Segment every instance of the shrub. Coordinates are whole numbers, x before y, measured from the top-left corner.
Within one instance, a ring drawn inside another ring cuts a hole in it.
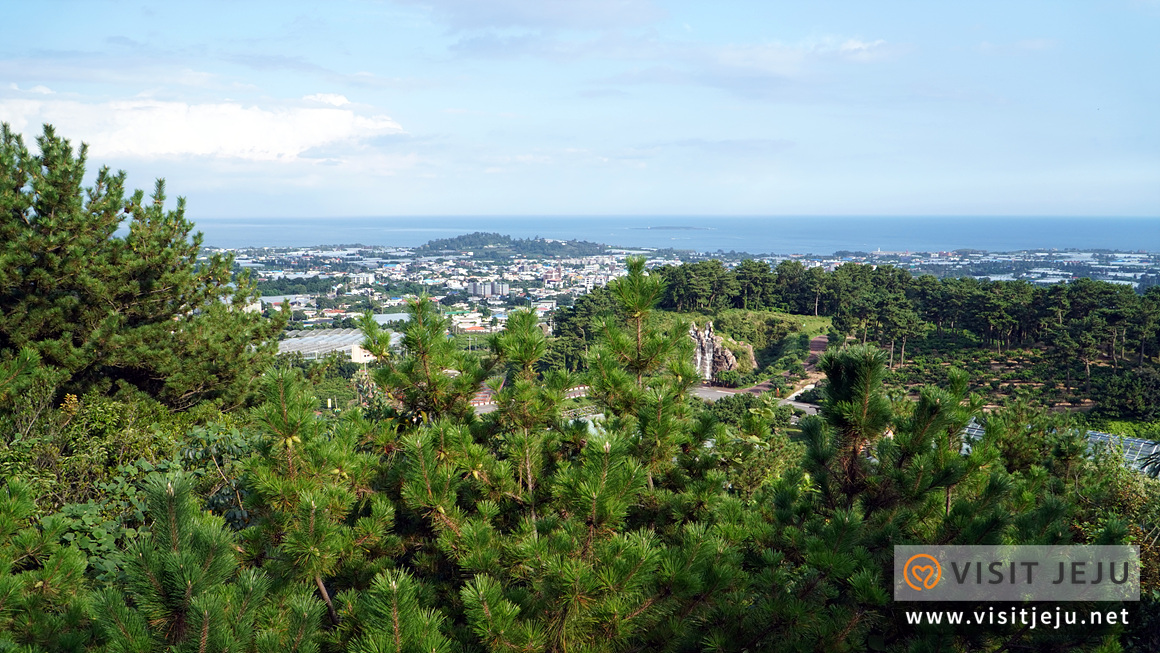
[[[714,378],[715,382],[722,386],[734,388],[738,386],[741,380],[741,376],[739,372],[735,370],[724,370],[716,374]]]

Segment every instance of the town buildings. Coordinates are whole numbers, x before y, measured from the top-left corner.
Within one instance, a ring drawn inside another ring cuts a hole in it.
[[[285,304],[293,313],[296,330],[342,327],[348,333],[315,338],[302,334],[285,340],[284,351],[300,351],[306,356],[341,350],[354,361],[365,355],[348,346],[360,342],[353,322],[370,309],[381,323],[391,323],[406,317],[401,310],[407,299],[426,292],[450,319],[454,333],[484,335],[502,329],[510,309],[529,307],[548,325],[558,307],[569,305],[578,297],[624,274],[624,258],[629,255],[647,255],[649,267],[717,258],[730,268],[751,255],[744,254],[605,249],[600,255],[567,257],[510,256],[506,259],[476,255],[472,252],[445,252],[426,256],[408,247],[356,247],[254,248],[234,251],[236,263],[266,285],[293,288],[309,285],[310,292],[275,292],[261,298],[264,310],[278,310]],[[967,276],[997,280],[1023,280],[1035,284],[1051,284],[1086,277],[1139,287],[1160,283],[1160,254],[1140,252],[1030,250],[1010,253],[959,250],[935,252],[838,252],[829,256],[787,255],[757,257],[773,266],[787,259],[828,270],[847,264],[894,265],[918,275]]]

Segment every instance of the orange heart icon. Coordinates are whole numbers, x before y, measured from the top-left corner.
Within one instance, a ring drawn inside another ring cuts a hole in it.
[[[912,573],[917,580],[927,589],[933,587],[935,580],[935,567],[932,565],[917,565],[912,568]]]
[[[904,568],[904,579],[911,588],[917,591],[934,588],[941,579],[941,564],[932,556],[928,554],[916,554],[909,559]]]

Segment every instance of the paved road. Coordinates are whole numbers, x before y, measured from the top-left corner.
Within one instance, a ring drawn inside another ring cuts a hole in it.
[[[711,402],[714,402],[725,397],[739,393],[733,390],[704,386],[698,386],[693,388],[692,393],[698,397]]]
[[[818,415],[818,405],[786,400],[782,400],[778,403],[782,405],[789,405],[794,408],[804,411],[808,415]]]
[[[809,344],[810,353],[805,364],[805,368],[808,372],[816,371],[816,364],[820,357],[826,350],[828,346],[828,335],[821,335],[812,338]]]
[[[710,402],[714,402],[727,396],[746,392],[746,390],[735,390],[704,386],[698,386],[693,389],[693,394]],[[789,405],[796,409],[801,410],[810,415],[815,415],[818,411],[818,405],[790,400],[792,399],[780,399],[779,405]],[[800,391],[794,395],[800,394]]]

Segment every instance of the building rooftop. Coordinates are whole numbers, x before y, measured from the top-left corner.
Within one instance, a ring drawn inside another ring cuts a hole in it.
[[[309,358],[313,358],[323,354],[348,348],[353,345],[359,345],[365,337],[359,329],[322,329],[320,330],[300,330],[288,331],[285,339],[279,342],[279,354],[298,352]]]

